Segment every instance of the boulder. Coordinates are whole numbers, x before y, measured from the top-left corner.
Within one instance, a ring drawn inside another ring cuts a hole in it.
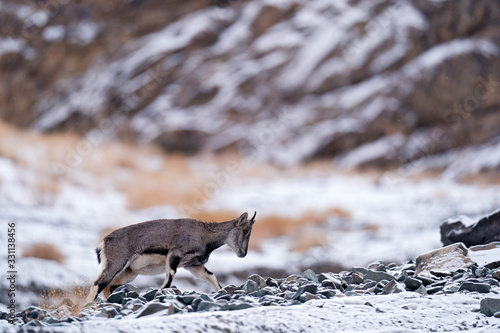
[[[441,240],[445,246],[457,242],[462,242],[468,247],[476,245],[486,244],[497,241],[500,241],[500,209],[499,209],[480,219],[477,222],[470,224],[471,219],[465,216],[459,216],[448,219],[440,226]]]
[[[136,318],[138,318],[155,314],[156,315],[169,315],[174,313],[174,308],[172,304],[170,303],[164,303],[150,302],[145,305],[142,310],[140,310],[138,314],[137,312]]]
[[[500,298],[491,298],[487,297],[487,298],[482,299],[480,303],[480,312],[487,316],[492,316],[496,313],[500,311]]]
[[[416,260],[417,269],[415,273],[417,275],[423,272],[427,272],[430,274],[430,270],[442,270],[455,271],[462,268],[467,268],[473,265],[473,261],[467,256],[468,250],[463,243],[456,243],[445,247],[430,251],[419,256]]]

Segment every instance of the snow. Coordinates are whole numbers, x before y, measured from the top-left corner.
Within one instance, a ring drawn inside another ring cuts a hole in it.
[[[166,316],[148,316],[143,318],[101,319],[61,325],[65,332],[124,332],[163,332],[167,331],[194,332],[256,332],[263,331],[312,332],[403,332],[455,331],[466,330],[475,333],[484,333],[500,330],[500,318],[486,317],[476,312],[479,307],[480,297],[472,293],[460,293],[449,295],[421,296],[415,293],[404,292],[383,296],[369,296],[341,297],[330,300],[313,300],[301,305],[285,307],[274,306],[228,312],[189,313]],[[15,331],[13,326],[8,325],[5,321],[0,321],[0,327],[6,333]],[[497,294],[486,294],[485,297],[495,297]]]
[[[484,55],[489,57],[498,55],[500,51],[499,51],[498,47],[489,41],[485,40],[467,39],[463,39],[461,40],[453,40],[433,47],[422,54],[414,60],[404,66],[403,71],[406,76],[414,78],[433,70],[437,65],[454,56],[474,52],[479,52]]]
[[[174,315],[163,317],[84,322],[77,328],[83,332],[102,331],[113,332],[146,330],[150,332],[164,331],[215,332],[226,331],[251,332],[263,331],[312,332],[401,332],[410,330],[420,332],[468,329],[474,332],[487,332],[500,327],[500,318],[486,318],[470,311],[479,307],[479,300],[472,295],[462,295],[421,297],[413,293],[402,293],[388,296],[369,296],[349,297],[323,301],[310,301],[305,304],[286,308],[280,307],[271,307],[228,312]],[[474,330],[475,325],[487,327]]]
[[[45,28],[42,33],[42,39],[49,42],[57,42],[61,41],[64,37],[65,33],[65,29],[64,26],[60,25],[55,25],[57,26],[50,26]]]
[[[495,242],[487,245],[479,245],[475,247],[470,248],[468,252],[468,257],[469,257],[480,266],[483,266],[500,261],[500,242]]]
[[[380,158],[386,157],[390,158],[396,147],[400,147],[404,141],[404,136],[398,133],[396,134],[379,139],[374,142],[368,143],[348,152],[345,156],[339,158],[339,166],[349,168]]]
[[[25,46],[24,42],[23,41],[19,39],[9,38],[0,38],[0,55],[7,53],[14,52],[20,52]]]
[[[405,167],[407,174],[415,174],[429,169],[444,168],[444,177],[451,179],[456,179],[465,175],[477,173],[484,170],[493,169],[500,164],[500,137],[496,137],[488,143],[472,147],[452,149],[438,156],[425,156],[411,163],[411,165]]]

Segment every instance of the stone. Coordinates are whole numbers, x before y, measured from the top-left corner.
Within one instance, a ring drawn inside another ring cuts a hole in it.
[[[34,306],[30,306],[19,314],[23,321],[25,322],[36,319],[42,319],[47,315],[47,311],[40,308]]]
[[[437,277],[451,277],[452,275],[453,274],[449,271],[436,269],[434,270],[430,270],[430,274]]]
[[[43,318],[42,322],[46,323],[50,325],[50,324],[54,324],[59,323],[59,320],[58,320],[53,317],[49,315],[48,315]]]
[[[194,310],[197,310],[198,305],[203,301],[211,302],[214,303],[215,301],[214,299],[209,296],[205,294],[201,294],[201,295],[197,297],[197,298],[192,301],[190,305],[192,306]]]
[[[129,284],[125,284],[118,287],[114,290],[113,289],[113,293],[121,291],[124,291],[125,293],[132,292],[137,292],[138,294],[141,292],[139,288],[133,285]]]
[[[278,282],[274,279],[270,277],[266,280],[266,285],[272,287],[279,287],[279,286]]]
[[[397,282],[395,280],[391,280],[386,284],[382,290],[382,294],[385,295],[386,295],[390,294],[394,292],[397,286]]]
[[[258,298],[268,295],[272,295],[274,294],[271,290],[267,289],[262,289],[255,292],[248,294],[250,296]]]
[[[384,272],[386,271],[386,268],[384,264],[378,261],[372,263],[367,266],[367,269],[371,271]]]
[[[448,281],[446,280],[440,280],[442,281],[438,281],[434,283],[430,284],[430,287],[442,286],[446,285]]]
[[[496,270],[492,272],[492,277],[495,278],[495,279],[500,281],[500,270]]]
[[[485,293],[489,293],[491,290],[491,286],[488,284],[475,282],[465,281],[460,286],[459,291],[467,290],[468,291],[472,292]]]
[[[423,283],[424,286],[427,286],[435,283],[439,281],[434,278],[434,277],[429,274],[421,274],[415,277],[415,278],[419,280]]]
[[[367,290],[376,286],[377,284],[377,282],[375,281],[370,281],[366,283],[365,283],[362,285],[357,286],[353,289],[360,290]]]
[[[456,243],[451,245],[424,253],[417,257],[416,263],[417,267],[415,274],[419,276],[422,272],[426,272],[430,273],[431,270],[438,270],[455,271],[461,268],[467,268],[472,266],[474,262],[469,258],[467,256],[468,250],[463,243]]]
[[[234,285],[228,285],[221,289],[224,290],[230,295],[233,295],[236,290],[238,290],[238,287]]]
[[[212,311],[219,311],[228,310],[228,304],[226,303],[221,303],[206,301],[201,301],[198,305],[196,310],[201,312]]]
[[[340,280],[333,278],[331,279],[323,280],[321,283],[322,286],[327,288],[336,289],[343,291],[344,289]]]
[[[352,276],[353,282],[357,284],[359,284],[363,283],[363,275],[359,273],[353,273]]]
[[[244,291],[248,294],[259,290],[259,286],[255,281],[251,280],[247,280],[244,285],[243,288]]]
[[[334,290],[322,290],[324,291],[319,291],[318,294],[320,294],[326,297],[327,298],[332,298],[336,295],[336,291]]]
[[[500,230],[500,210],[497,210],[485,216],[484,216],[474,223],[470,224],[471,219],[465,216],[459,216],[450,218],[444,221],[440,227],[441,239],[444,245],[460,242],[469,247],[476,245],[486,244],[497,241],[499,240]]]
[[[481,300],[480,305],[480,312],[487,316],[491,316],[499,312],[500,312],[500,298],[494,298],[486,297]]]
[[[118,311],[112,306],[106,306],[100,309],[99,308],[99,312],[96,316],[96,317],[107,318],[114,318],[117,314],[118,316]]]
[[[444,292],[450,294],[448,293],[453,293],[458,292],[458,291],[460,287],[459,285],[446,285],[448,286],[444,286],[443,291]]]
[[[155,296],[158,291],[157,289],[152,289],[146,292],[146,293],[141,296],[148,302],[149,302],[153,300]]]
[[[433,294],[443,290],[444,287],[442,286],[433,286],[435,287],[431,287],[427,288],[427,293],[429,294]]]
[[[301,277],[295,274],[293,274],[289,276],[285,279],[284,283],[289,282],[298,282],[298,281]]]
[[[126,293],[126,297],[131,298],[135,298],[139,297],[139,293],[136,291],[130,291]]]
[[[107,302],[112,303],[122,304],[124,297],[125,299],[126,293],[123,291],[117,291],[119,292],[115,292],[112,294],[107,298]]]
[[[319,283],[319,282],[318,278],[313,270],[309,269],[308,269],[303,273],[303,277],[310,281],[317,283]]]
[[[307,292],[312,294],[316,294],[318,286],[314,284],[307,284],[309,285],[304,285],[300,287],[299,288],[292,297],[293,300],[297,300],[304,292]]]
[[[365,274],[364,279],[365,283],[368,280],[379,282],[383,280],[395,280],[395,278],[393,275],[380,271],[369,271]]]
[[[200,296],[201,295],[195,294],[191,295],[187,295],[177,296],[177,300],[178,300],[187,305],[190,305],[194,300]]]
[[[407,290],[411,291],[415,291],[417,289],[422,285],[422,281],[419,280],[411,277],[409,277],[404,280],[405,287],[406,285]]]
[[[304,303],[310,300],[317,299],[321,299],[321,297],[317,295],[307,292],[305,292],[300,295],[299,300],[302,303]]]
[[[20,326],[23,327],[41,327],[46,326],[45,324],[37,319],[35,319],[30,321]]]
[[[481,268],[479,268],[475,270],[474,275],[477,277],[483,277],[485,274],[485,270]]]
[[[169,315],[174,313],[174,308],[172,304],[168,303],[150,302],[143,306],[143,308],[137,313],[135,317],[138,318],[153,315]]]
[[[365,268],[361,267],[353,267],[352,270],[353,273],[359,273],[363,275],[365,275],[369,270]]]
[[[414,291],[414,292],[418,293],[422,295],[427,295],[427,291],[425,287],[423,285],[421,286]]]
[[[134,312],[140,309],[145,303],[141,301],[136,299],[132,299],[132,300],[126,303],[122,308],[123,309],[128,309]]]
[[[1,311],[0,312],[0,320],[6,320],[8,313]]]
[[[257,274],[253,274],[247,278],[247,280],[251,280],[255,282],[259,285],[260,288],[263,288],[267,286],[266,280],[259,275]]]
[[[228,310],[232,311],[236,310],[240,310],[252,308],[254,307],[254,305],[249,303],[233,303],[228,305]]]
[[[283,302],[284,301],[282,297],[279,297],[271,295],[267,295],[259,299],[259,303],[266,306],[270,305],[273,303],[274,303],[278,304]]]
[[[230,301],[232,299],[231,295],[227,294],[223,294],[225,295],[220,295],[215,297],[216,300],[223,300]],[[256,291],[258,292],[254,292],[257,293],[261,291]]]
[[[484,283],[487,283],[492,286],[498,286],[500,285],[498,281],[496,279],[490,278],[486,278],[482,279],[483,284]]]

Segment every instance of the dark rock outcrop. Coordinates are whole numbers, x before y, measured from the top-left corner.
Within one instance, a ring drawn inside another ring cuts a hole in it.
[[[462,221],[466,217],[456,217],[448,219],[440,226],[441,240],[445,246],[457,242],[462,242],[468,247],[475,245],[487,244],[496,241],[500,241],[500,209],[488,215],[483,217],[478,221],[468,226],[465,225]]]

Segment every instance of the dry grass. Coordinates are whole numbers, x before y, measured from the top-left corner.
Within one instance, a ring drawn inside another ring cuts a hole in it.
[[[89,291],[88,287],[76,285],[71,285],[62,289],[51,289],[42,293],[41,295],[41,301],[37,306],[48,311],[50,315],[58,319],[66,318],[70,316],[77,316],[86,304],[84,303]]]
[[[62,263],[65,259],[65,257],[57,247],[52,244],[44,242],[40,242],[33,244],[29,247],[23,250],[22,255],[24,257],[32,257],[56,261]]]
[[[486,171],[482,171],[478,173],[474,174],[468,174],[464,176],[463,176],[461,180],[465,183],[470,184],[478,184],[483,186],[487,186],[496,185],[500,184],[500,170],[490,170]]]
[[[26,184],[36,196],[40,204],[51,204],[61,189],[61,184],[64,182],[83,187],[91,191],[98,191],[108,188],[114,188],[122,192],[127,197],[130,209],[138,209],[167,204],[176,206],[190,205],[196,200],[200,200],[196,195],[196,188],[200,188],[207,183],[207,177],[204,170],[194,170],[190,158],[181,155],[165,154],[157,148],[149,146],[137,147],[122,143],[101,143],[65,133],[43,134],[16,128],[0,121],[0,155],[13,161],[17,166],[26,168],[35,174],[35,180]],[[80,177],[82,171],[95,180],[91,183],[87,182],[88,177]]]
[[[292,237],[292,243],[291,251],[303,253],[313,247],[324,246],[328,246],[328,237],[325,233],[324,230],[311,228],[301,228],[300,232],[295,232]]]

